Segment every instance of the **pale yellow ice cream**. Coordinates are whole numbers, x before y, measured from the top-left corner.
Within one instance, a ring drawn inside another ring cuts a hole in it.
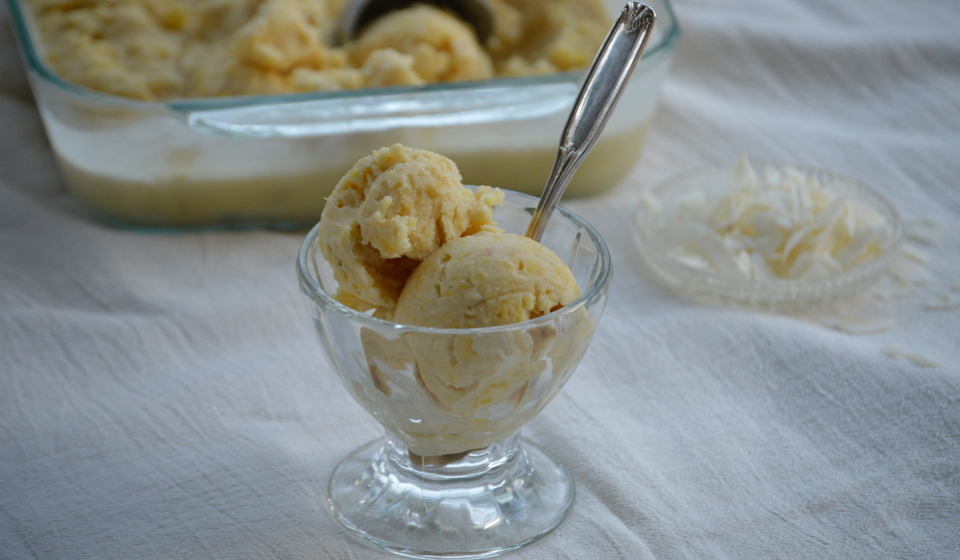
[[[41,53],[54,72],[70,82],[104,92],[144,100],[254,94],[269,94],[415,84],[563,71],[588,66],[611,24],[602,0],[489,0],[494,18],[493,35],[481,46],[471,28],[443,10],[420,5],[391,14],[371,25],[356,41],[334,47],[332,39],[346,0],[25,0],[40,32]]]
[[[473,328],[514,324],[555,311],[577,299],[581,294],[570,270],[550,249],[528,238],[512,234],[482,232],[448,242],[421,263],[407,281],[394,314],[394,322],[438,328]],[[470,416],[485,408],[506,402],[519,403],[529,381],[547,368],[548,352],[553,349],[557,331],[552,325],[540,327],[470,335],[423,333],[410,333],[407,338],[418,365],[418,379],[439,407],[457,416]]]
[[[409,333],[406,338],[417,361],[417,378],[437,406],[443,410],[459,417],[470,417],[491,406],[507,403],[509,410],[518,405],[523,397],[528,382],[547,368],[547,353],[555,343],[556,331],[551,326],[532,329],[515,330],[477,336],[472,335]]]
[[[579,297],[580,292],[569,268],[551,251],[541,244],[528,238],[513,234],[483,232],[453,240],[445,244],[420,264],[407,281],[396,307],[394,319],[399,323],[440,328],[472,328],[511,324],[538,317],[567,305]]]
[[[341,290],[373,306],[393,309],[408,277],[420,262],[450,240],[495,227],[491,209],[503,200],[502,190],[480,187],[474,192],[463,186],[456,165],[449,159],[432,152],[396,145],[378,150],[359,161],[340,181],[327,201],[321,216],[319,237],[322,255],[332,266]]]
[[[380,53],[395,53],[407,56],[399,63],[412,74],[407,83],[424,83],[485,79],[495,76],[492,59],[481,47],[472,28],[455,16],[426,5],[420,5],[390,13],[371,24],[350,48],[350,59],[355,66],[364,67],[370,62],[371,56]],[[399,80],[394,83],[405,83]]]

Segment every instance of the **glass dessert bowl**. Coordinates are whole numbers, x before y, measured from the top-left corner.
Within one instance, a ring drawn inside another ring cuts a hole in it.
[[[633,216],[634,241],[643,259],[662,281],[682,294],[698,301],[776,312],[791,313],[809,311],[862,292],[878,280],[899,254],[903,234],[901,219],[895,207],[874,190],[856,180],[836,173],[804,165],[758,161],[748,165],[756,183],[746,192],[742,183],[742,161],[735,164],[718,164],[677,175],[645,190]],[[783,207],[771,207],[769,197],[744,203],[744,192],[767,194],[774,188],[783,190],[790,185],[794,203]],[[759,274],[758,264],[778,255],[782,269]],[[813,202],[801,202],[813,193],[832,196],[815,211]],[[734,207],[749,207],[743,218],[728,218]],[[807,213],[807,225],[795,217]],[[761,217],[772,223],[764,229]],[[726,222],[717,226],[717,216]],[[871,220],[860,219],[866,214]]]
[[[351,396],[384,427],[385,437],[362,446],[346,457],[335,469],[328,486],[328,505],[337,520],[355,535],[381,548],[406,556],[434,558],[480,558],[494,556],[538,540],[560,524],[573,504],[574,482],[563,466],[537,447],[519,438],[520,429],[552,400],[572,374],[588,346],[603,309],[613,271],[605,243],[593,227],[570,211],[557,207],[541,241],[569,267],[583,295],[568,306],[531,320],[502,326],[465,329],[440,329],[396,324],[350,308],[333,299],[338,287],[331,268],[320,253],[317,226],[306,236],[297,263],[299,282],[327,359]],[[538,199],[508,190],[503,204],[494,209],[494,218],[507,232],[523,234]]]

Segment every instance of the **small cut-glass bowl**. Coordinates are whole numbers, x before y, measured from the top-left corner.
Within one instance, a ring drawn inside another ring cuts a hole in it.
[[[756,172],[761,175],[791,173],[836,196],[835,202],[850,201],[868,209],[885,224],[874,256],[856,261],[840,270],[812,277],[793,278],[773,277],[763,278],[744,276],[719,237],[712,247],[700,248],[709,252],[710,267],[697,268],[676,257],[679,250],[691,242],[691,233],[701,237],[704,231],[681,231],[664,218],[690,211],[690,203],[699,201],[708,215],[721,206],[717,202],[734,190],[736,165],[727,164],[711,166],[678,175],[645,190],[634,213],[633,234],[639,253],[659,278],[678,292],[695,300],[773,312],[792,313],[816,309],[863,291],[872,285],[889,267],[899,252],[903,235],[901,220],[896,208],[877,192],[856,180],[828,171],[800,165],[754,161]]]
[[[317,226],[309,233],[300,250],[297,267],[300,285],[327,359],[348,393],[384,427],[385,437],[362,446],[343,459],[329,480],[328,505],[336,519],[356,536],[383,549],[406,556],[432,558],[485,558],[537,541],[561,523],[573,503],[574,483],[565,468],[541,449],[519,438],[520,429],[552,400],[572,374],[588,346],[603,309],[612,274],[609,252],[599,233],[579,216],[557,207],[541,241],[570,267],[583,296],[561,309],[525,322],[495,327],[464,329],[437,329],[396,324],[347,307],[332,298],[338,288],[332,270],[319,251]],[[524,233],[538,199],[507,190],[504,203],[494,209],[494,218],[507,232]],[[477,381],[471,388],[446,390],[432,378],[437,368],[449,369],[454,362]]]

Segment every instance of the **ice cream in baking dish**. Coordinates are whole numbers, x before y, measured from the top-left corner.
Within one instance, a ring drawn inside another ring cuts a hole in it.
[[[269,94],[443,82],[564,71],[588,66],[611,24],[602,0],[489,0],[494,18],[493,36],[482,46],[469,26],[441,8],[420,5],[395,12],[371,24],[357,39],[342,46],[333,46],[332,37],[346,0],[24,0],[34,15],[47,63],[64,79],[95,90],[136,99],[155,100],[232,95]]]
[[[588,66],[588,44],[598,45],[607,27],[595,22],[610,19],[623,7],[614,0],[493,0],[500,30],[482,47],[497,76],[527,75],[516,79],[447,82],[420,87],[369,87],[329,91],[350,85],[363,73],[350,56],[320,56],[327,43],[328,31],[321,31],[321,43],[311,43],[314,33],[276,32],[295,22],[327,30],[307,9],[308,2],[272,0],[11,0],[11,15],[43,121],[67,189],[94,217],[113,225],[154,228],[233,227],[303,228],[318,221],[326,197],[348,167],[374,147],[400,142],[436,150],[454,159],[466,182],[538,195],[556,157],[556,143],[583,72],[542,73]],[[658,92],[679,36],[666,0],[656,0],[661,22],[648,54],[639,64],[617,114],[567,190],[567,196],[591,196],[612,187],[636,162],[655,111]],[[447,59],[447,50],[432,52],[426,47],[374,49],[364,63],[383,71],[377,79],[416,71],[418,78],[453,76],[436,64]],[[282,93],[294,85],[315,91],[254,98],[236,93]],[[308,0],[327,3],[323,14],[339,13],[344,0]],[[297,8],[301,15],[284,20],[280,4]],[[82,90],[74,84],[126,96]],[[370,30],[368,42],[381,34]]]
[[[335,299],[354,309],[402,324],[443,330],[410,330],[391,340],[364,326],[361,338],[372,385],[380,395],[381,421],[393,423],[411,452],[424,457],[449,455],[484,447],[515,432],[539,409],[523,406],[528,387],[540,374],[559,375],[572,368],[593,330],[593,321],[583,312],[570,313],[565,321],[517,329],[475,330],[479,328],[509,325],[540,317],[574,302],[581,294],[569,267],[548,248],[526,237],[502,232],[492,219],[492,208],[503,200],[503,192],[485,186],[472,190],[462,186],[455,163],[440,155],[397,145],[379,150],[356,164],[338,184],[324,211],[319,230],[320,251],[331,266],[340,288]]]

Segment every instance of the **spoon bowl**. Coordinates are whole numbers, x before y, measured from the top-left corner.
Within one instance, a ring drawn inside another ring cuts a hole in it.
[[[357,37],[364,26],[393,11],[409,7],[415,4],[430,4],[451,11],[465,21],[475,30],[478,41],[482,46],[493,33],[493,17],[487,0],[350,0],[344,10],[335,39],[337,44],[342,44]]]

